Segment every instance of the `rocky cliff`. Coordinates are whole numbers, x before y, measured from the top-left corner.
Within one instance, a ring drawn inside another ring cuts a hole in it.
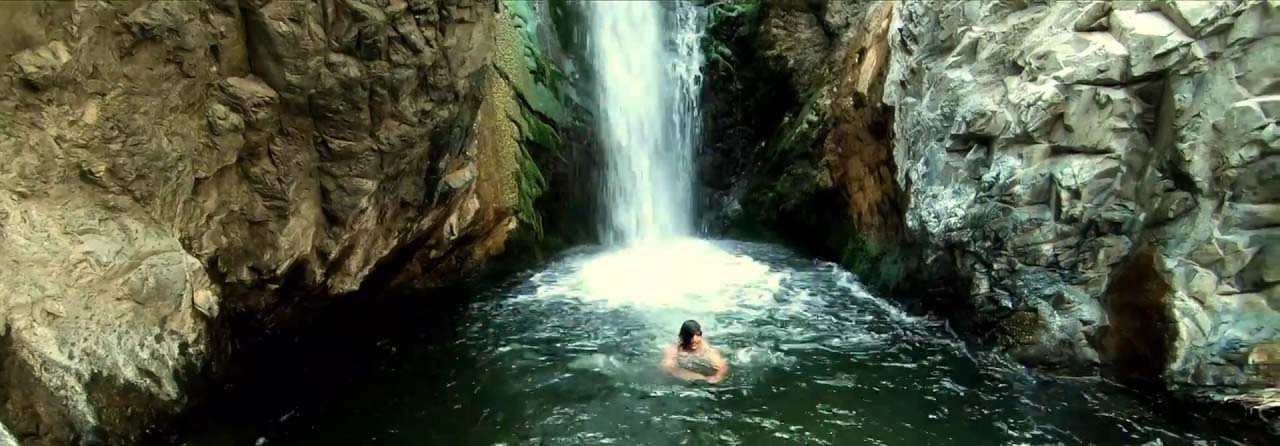
[[[549,227],[565,227],[567,205],[590,198],[569,185],[591,184],[580,165],[592,159],[564,137],[584,133],[585,109],[576,108],[568,72],[558,66],[554,30],[538,25],[548,14],[527,4],[489,0],[322,0],[316,1],[222,0],[209,2],[20,2],[0,4],[0,61],[0,157],[8,162],[0,171],[0,294],[0,418],[22,444],[134,444],[144,427],[187,405],[190,390],[216,371],[235,351],[231,320],[247,318],[268,329],[304,302],[387,286],[431,287],[459,280],[505,250],[508,239],[535,246]],[[557,208],[540,211],[542,195],[554,195]]]
[[[932,297],[934,304],[1025,363],[1072,373],[1104,372],[1125,379],[1160,383],[1185,394],[1275,408],[1280,346],[1280,196],[1278,122],[1280,10],[1273,1],[1044,2],[1040,1],[853,3],[769,0],[712,6],[726,11],[714,25],[712,43],[729,63],[709,66],[711,84],[760,88],[757,78],[781,79],[790,88],[767,97],[727,93],[721,103],[744,102],[784,109],[771,124],[729,118],[708,123],[711,151],[733,155],[708,154],[705,171],[742,172],[707,186],[721,210],[708,219],[734,231],[764,231],[840,260],[871,282]],[[735,137],[735,147],[716,146],[715,137]],[[941,279],[960,285],[930,290]]]
[[[899,260],[908,240],[903,224],[903,197],[895,180],[891,144],[892,109],[880,103],[890,55],[887,38],[894,8],[891,2],[823,2],[772,0],[715,3],[709,7],[711,20],[708,43],[707,136],[700,172],[709,211],[703,220],[709,230],[744,237],[780,237],[814,253],[834,258],[884,288],[893,288],[907,267]]]
[[[885,101],[896,109],[894,152],[898,184],[909,193],[906,225],[935,251],[949,253],[960,275],[967,280],[969,304],[1007,334],[1010,350],[1024,362],[1076,367],[1104,363],[1120,376],[1158,379],[1179,387],[1252,389],[1278,385],[1276,349],[1280,348],[1280,166],[1279,101],[1280,10],[1274,2],[1158,1],[964,4],[902,3],[890,41],[893,53]]]

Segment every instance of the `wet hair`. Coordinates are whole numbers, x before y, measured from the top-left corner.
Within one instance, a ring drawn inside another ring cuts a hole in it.
[[[682,325],[679,332],[680,342],[680,347],[683,349],[690,349],[692,345],[693,336],[702,334],[702,330],[700,325],[697,321],[691,320],[687,320]]]

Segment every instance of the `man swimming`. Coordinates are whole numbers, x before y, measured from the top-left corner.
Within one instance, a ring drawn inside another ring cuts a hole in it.
[[[668,346],[664,351],[663,369],[672,376],[689,382],[702,381],[713,384],[719,383],[727,376],[728,367],[719,350],[711,346],[704,340],[700,325],[695,320],[687,320],[682,325],[679,332],[680,344],[673,346]]]

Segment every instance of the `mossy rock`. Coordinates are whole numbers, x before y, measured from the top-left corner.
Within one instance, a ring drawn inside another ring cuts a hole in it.
[[[780,138],[770,146],[776,156],[810,155],[820,149],[816,146],[828,129],[826,111],[829,105],[829,99],[822,94],[810,94],[803,107],[795,117],[784,122]]]
[[[568,114],[562,102],[565,98],[562,86],[568,79],[554,64],[546,63],[546,56],[541,53],[535,43],[539,40],[538,23],[538,14],[531,2],[512,1],[505,2],[507,14],[498,15],[499,24],[495,32],[495,64],[500,72],[512,85],[523,103],[543,115],[558,123],[568,122]]]
[[[868,285],[882,292],[891,292],[897,288],[906,275],[908,268],[909,260],[897,242],[875,242],[866,239],[857,234],[851,234],[848,238],[841,253],[840,262],[843,266],[856,275]]]
[[[540,239],[542,235],[541,217],[534,206],[535,202],[545,191],[548,183],[536,164],[530,157],[526,150],[522,147],[517,158],[518,166],[518,174],[517,181],[519,189],[519,194],[517,206],[517,217],[524,223],[530,226]]]
[[[1002,335],[998,338],[998,342],[1004,347],[1009,348],[1038,345],[1046,322],[1038,312],[1025,311],[1018,311],[1001,321],[998,328]]]
[[[736,37],[754,34],[756,21],[760,15],[762,0],[722,0],[710,2],[707,6],[707,26],[711,35],[719,35],[731,30]]]
[[[561,145],[562,141],[556,128],[546,122],[537,114],[522,107],[521,137],[525,142],[533,144],[538,148],[554,151],[558,151]]]
[[[582,66],[589,62],[585,39],[580,39],[581,36],[586,36],[587,16],[580,6],[567,0],[549,0],[547,4],[553,28],[559,42],[569,57]],[[520,0],[508,0],[508,2],[523,2]]]

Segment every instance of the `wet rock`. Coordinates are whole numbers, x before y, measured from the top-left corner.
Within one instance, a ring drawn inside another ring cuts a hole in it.
[[[773,64],[782,68],[793,76],[792,82],[803,89],[812,88],[833,45],[824,31],[823,20],[801,2],[775,1],[763,14],[760,36],[760,45],[767,49],[763,55],[773,60]]]
[[[1257,374],[1265,380],[1271,382],[1275,382],[1280,379],[1280,343],[1266,343],[1255,346],[1250,352],[1247,360],[1249,365],[1257,371]]]
[[[769,0],[758,4],[724,2],[710,7],[712,43],[707,70],[708,84],[725,86],[708,90],[703,116],[711,120],[705,124],[707,145],[700,155],[699,177],[705,189],[708,230],[749,237],[772,233],[853,266],[858,274],[879,287],[897,286],[903,268],[896,248],[887,243],[904,232],[889,140],[893,116],[879,105],[890,54],[887,36],[892,23],[894,4],[887,2],[859,2]],[[976,141],[1013,123],[1011,119],[975,95],[969,121],[953,126],[954,131]]]

